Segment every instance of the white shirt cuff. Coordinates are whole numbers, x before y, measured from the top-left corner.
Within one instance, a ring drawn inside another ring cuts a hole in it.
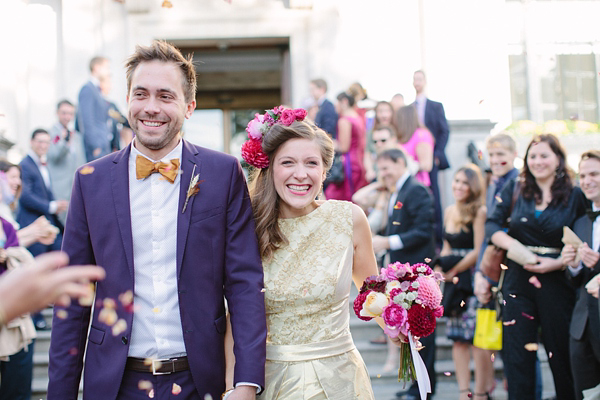
[[[392,235],[388,237],[390,248],[390,250],[394,251],[402,249],[404,247],[401,239],[399,235]]]
[[[256,387],[257,394],[259,393],[261,389],[260,385],[254,383],[246,382],[238,382],[235,386],[236,388],[240,386],[251,386]]]
[[[568,266],[569,271],[572,276],[576,276],[580,273],[583,268],[583,265],[581,261],[577,267]]]
[[[50,201],[49,206],[49,214],[55,214],[57,211],[58,206],[56,201]]]

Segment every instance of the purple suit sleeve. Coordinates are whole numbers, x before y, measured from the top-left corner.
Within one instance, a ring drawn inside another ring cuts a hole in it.
[[[19,242],[17,236],[16,231],[10,222],[9,222],[2,218],[0,218],[0,220],[2,223],[2,227],[5,233],[6,238],[6,242],[4,248],[15,247],[19,246]]]
[[[52,328],[49,361],[49,381],[47,399],[52,400],[76,400],[78,395],[79,387],[83,365],[83,359],[90,317],[91,307],[83,307],[75,300],[68,308],[55,307]],[[95,264],[93,252],[91,245],[79,173],[77,173],[74,182],[67,219],[69,223],[66,226],[63,242],[63,250],[70,256],[70,265]],[[66,317],[62,318],[57,317],[57,312],[66,310]]]
[[[227,210],[225,292],[231,314],[232,328],[234,339],[234,352],[236,359],[234,375],[234,383],[243,382],[254,383],[264,387],[264,367],[266,355],[266,316],[263,290],[264,286],[262,264],[259,253],[251,205],[246,183],[239,161],[233,168]]]

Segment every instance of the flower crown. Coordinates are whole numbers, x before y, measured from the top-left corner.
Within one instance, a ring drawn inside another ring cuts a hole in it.
[[[267,168],[269,164],[268,156],[263,152],[262,145],[263,137],[274,124],[281,124],[285,126],[289,126],[295,121],[303,121],[307,115],[307,111],[303,109],[287,109],[282,106],[278,106],[271,110],[266,110],[265,114],[255,114],[255,118],[250,121],[245,129],[248,134],[248,140],[242,145],[241,152],[242,157],[248,164],[260,169]]]

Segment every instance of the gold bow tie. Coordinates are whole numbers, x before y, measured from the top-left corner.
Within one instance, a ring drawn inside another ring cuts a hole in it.
[[[145,157],[138,155],[136,158],[136,177],[138,180],[143,179],[156,172],[160,173],[161,175],[171,183],[173,184],[178,173],[180,163],[178,159],[171,159],[169,163],[159,162],[155,163]]]

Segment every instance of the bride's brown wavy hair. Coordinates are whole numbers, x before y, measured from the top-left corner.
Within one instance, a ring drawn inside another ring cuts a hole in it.
[[[324,171],[328,171],[332,165],[334,153],[334,147],[331,138],[321,129],[312,124],[305,121],[295,121],[289,126],[278,124],[273,125],[263,137],[262,146],[263,151],[269,158],[269,167],[261,169],[255,169],[251,171],[249,188],[255,222],[258,241],[262,260],[266,261],[270,260],[274,252],[282,245],[288,244],[288,240],[280,229],[278,223],[280,208],[280,199],[274,184],[273,168],[275,156],[279,148],[287,141],[293,139],[305,139],[314,141],[319,145]]]

